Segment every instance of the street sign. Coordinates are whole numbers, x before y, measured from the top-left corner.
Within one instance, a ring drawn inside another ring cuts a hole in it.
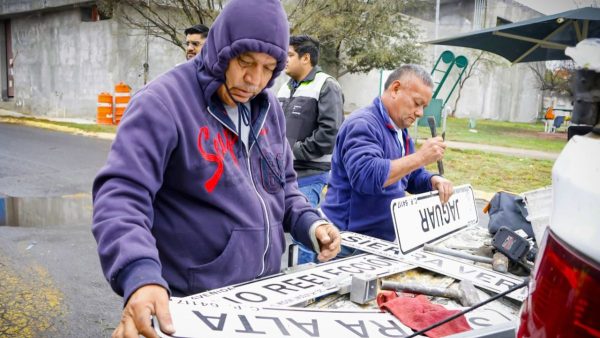
[[[380,277],[387,276],[412,269],[414,266],[389,258],[368,254],[363,254],[319,264],[312,268],[291,273],[274,275],[254,281],[212,290],[183,298],[179,301],[186,301],[193,305],[195,301],[208,301],[229,304],[249,304],[259,306],[290,306],[305,303],[321,296],[335,292],[340,288],[335,281],[345,282],[346,277],[357,274],[368,274]]]
[[[442,204],[437,191],[403,197],[392,201],[390,206],[395,230],[401,253],[406,254],[419,248],[428,243],[448,235],[466,227],[478,223],[478,217],[472,187],[468,185],[454,187],[454,191],[447,203]]]
[[[523,280],[514,276],[502,273],[473,264],[466,263],[456,258],[440,254],[427,252],[420,250],[404,255],[400,252],[396,243],[391,242],[360,234],[349,232],[341,232],[342,245],[381,256],[394,259],[435,272],[461,280],[468,280],[478,287],[498,293],[505,291],[515,285],[521,284]],[[521,302],[527,297],[527,288],[522,288],[511,293],[506,296]]]
[[[294,308],[260,307],[241,305],[236,306],[205,302],[194,305],[170,301],[170,312],[176,332],[171,336],[162,333],[156,320],[152,322],[160,337],[185,337],[189,338],[218,337],[230,338],[247,337],[282,337],[299,338],[340,337],[404,337],[414,332],[402,323],[392,314],[375,310],[338,310]],[[494,309],[483,307],[465,315],[468,323],[474,329],[514,321],[514,316],[508,315]]]

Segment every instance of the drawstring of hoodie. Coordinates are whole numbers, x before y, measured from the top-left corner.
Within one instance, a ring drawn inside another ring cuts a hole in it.
[[[225,88],[227,93],[232,100],[237,105],[238,109],[238,130],[240,146],[243,147],[243,141],[241,135],[241,123],[250,128],[250,132],[259,151],[261,157],[267,165],[272,174],[273,174],[282,188],[285,186],[285,181],[281,175],[277,173],[270,162],[264,154],[254,130],[250,120],[250,112],[246,106],[242,103],[236,101],[230,92],[228,86],[224,83]],[[251,98],[249,101],[253,99]]]

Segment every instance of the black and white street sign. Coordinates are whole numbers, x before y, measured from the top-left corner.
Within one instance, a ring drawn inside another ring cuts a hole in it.
[[[166,335],[160,331],[158,323],[154,320],[155,329],[161,337],[185,337],[189,338],[220,337],[228,338],[251,337],[282,337],[299,338],[340,337],[372,338],[381,337],[404,337],[414,332],[390,313],[373,310],[328,310],[320,309],[255,307],[246,305],[233,306],[215,303],[201,302],[193,306],[180,301],[170,301],[170,312],[176,332],[171,336]],[[467,322],[474,329],[495,325],[514,320],[511,316],[490,308],[484,307],[466,315]]]
[[[292,273],[276,275],[250,282],[208,291],[184,298],[193,305],[193,301],[208,301],[226,304],[249,304],[257,306],[291,306],[304,303],[317,297],[336,292],[339,288],[335,281],[347,283],[347,277],[357,274],[368,274],[380,277],[387,276],[412,269],[414,266],[385,257],[369,254],[363,254],[316,265],[312,268]]]
[[[360,234],[349,232],[341,232],[342,245],[378,255],[394,259],[461,280],[468,280],[478,287],[498,293],[508,290],[512,286],[520,284],[523,280],[514,276],[497,272],[493,270],[472,264],[466,263],[456,258],[434,253],[427,252],[420,250],[404,255],[400,252],[396,243],[391,242]],[[523,302],[527,295],[527,288],[522,288],[507,295],[507,297]]]
[[[464,228],[470,225],[478,223],[478,219],[475,201],[471,185],[463,185],[454,188],[454,192],[447,203],[441,204],[437,191],[403,197],[392,201],[390,206],[395,229],[401,253],[406,254],[419,248],[428,243]]]

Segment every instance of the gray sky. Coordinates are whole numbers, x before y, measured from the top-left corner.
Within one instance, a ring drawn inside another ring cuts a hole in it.
[[[549,15],[574,9],[589,6],[595,4],[594,8],[598,6],[599,1],[589,0],[515,0],[525,5],[546,15]]]

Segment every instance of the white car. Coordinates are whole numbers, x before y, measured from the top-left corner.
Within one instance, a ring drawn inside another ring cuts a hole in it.
[[[539,252],[529,287],[529,296],[522,305],[520,326],[517,333],[517,337],[600,337],[600,120],[600,73],[587,71],[586,76],[577,75],[577,81],[590,81],[596,85],[588,87],[585,93],[575,91],[576,101],[574,112],[574,120],[578,107],[585,116],[582,124],[594,127],[594,131],[584,136],[572,136],[556,161],[552,170],[553,192],[553,203],[550,224],[541,243]]]

